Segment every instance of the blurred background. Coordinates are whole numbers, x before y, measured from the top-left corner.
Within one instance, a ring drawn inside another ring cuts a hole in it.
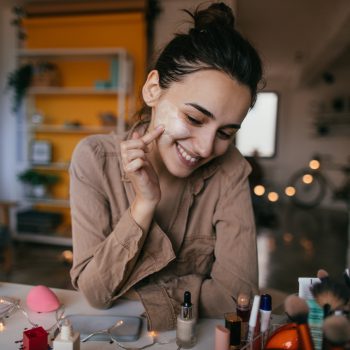
[[[157,53],[175,32],[186,30],[188,24],[181,9],[193,9],[204,1],[180,0],[24,1],[0,0],[0,192],[1,225],[0,235],[0,279],[17,283],[44,284],[52,287],[71,288],[69,274],[72,256],[67,171],[72,150],[78,141],[89,134],[124,130],[139,106],[140,87]],[[250,111],[236,140],[237,146],[252,165],[253,170],[250,180],[258,233],[260,288],[269,288],[288,293],[297,291],[297,277],[313,277],[320,267],[340,277],[345,267],[350,265],[349,241],[350,147],[350,6],[349,0],[260,0],[232,0],[225,2],[235,11],[237,27],[259,51],[264,63],[265,87],[259,95],[255,108]]]

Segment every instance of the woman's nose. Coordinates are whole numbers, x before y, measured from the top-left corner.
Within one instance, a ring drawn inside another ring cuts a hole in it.
[[[211,156],[213,152],[215,137],[215,133],[212,132],[207,130],[203,130],[202,132],[197,134],[196,136],[195,145],[195,149],[196,153],[203,158],[207,158]]]

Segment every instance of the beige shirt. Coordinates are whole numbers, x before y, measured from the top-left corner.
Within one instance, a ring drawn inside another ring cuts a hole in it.
[[[89,136],[80,142],[74,152],[70,169],[70,192],[74,258],[71,273],[73,286],[82,292],[90,304],[97,308],[108,308],[120,297],[132,289],[136,291],[145,308],[150,330],[174,329],[185,290],[191,291],[195,317],[223,317],[224,313],[234,310],[235,305],[231,296],[236,298],[239,292],[256,293],[258,276],[256,237],[249,187],[247,178],[251,167],[232,144],[225,155],[196,170],[187,180],[185,188],[166,232],[153,220],[149,232],[143,232],[133,219],[129,209],[135,195],[131,183],[126,177],[122,168],[120,145],[121,140],[130,137],[130,132],[122,137],[114,134]]]

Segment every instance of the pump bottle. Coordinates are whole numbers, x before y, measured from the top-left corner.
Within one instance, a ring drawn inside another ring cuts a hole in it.
[[[53,342],[53,350],[80,350],[80,335],[78,332],[74,332],[72,328],[72,326],[70,320],[66,319],[65,319],[60,332]]]
[[[196,320],[193,316],[192,311],[191,294],[189,291],[185,291],[184,296],[184,300],[181,306],[181,311],[177,318],[176,341],[177,345],[182,348],[186,349],[191,348],[195,345],[196,341],[196,337],[195,330]]]

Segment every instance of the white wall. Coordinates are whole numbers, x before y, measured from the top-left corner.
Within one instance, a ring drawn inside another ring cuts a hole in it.
[[[10,23],[10,19],[12,18],[10,1],[4,2],[0,2],[0,86],[0,176],[0,199],[12,200],[16,198],[17,189],[16,172],[17,159],[16,158],[16,117],[11,111],[11,93],[5,91],[8,73],[16,67],[15,54],[15,47],[16,39],[14,27]]]

